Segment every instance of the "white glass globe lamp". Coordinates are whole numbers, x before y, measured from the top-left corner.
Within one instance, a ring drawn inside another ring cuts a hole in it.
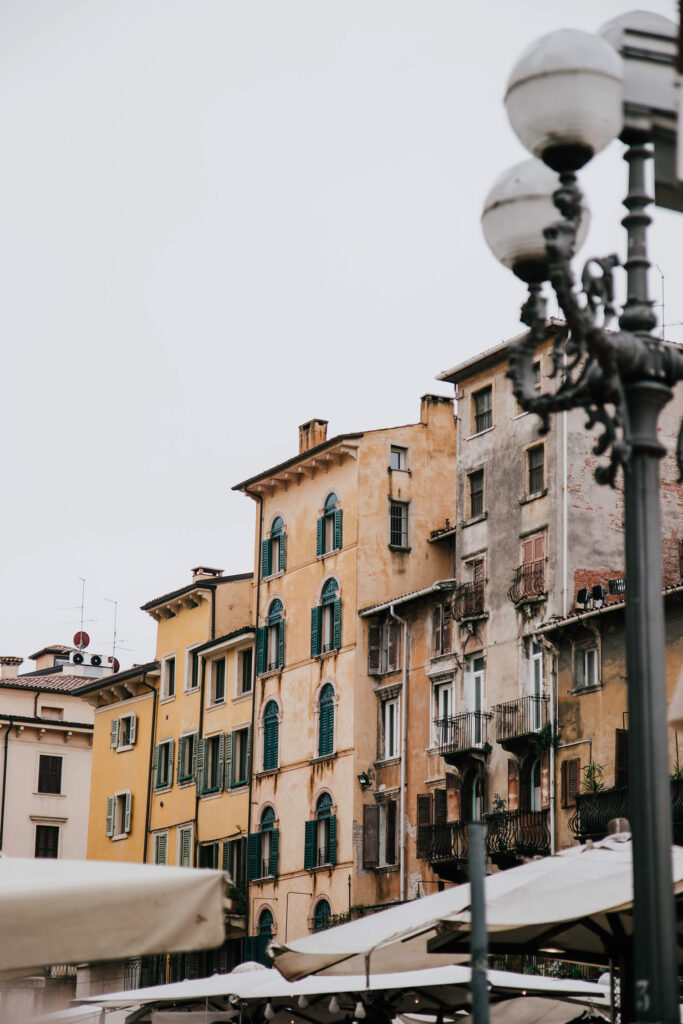
[[[485,239],[495,257],[524,281],[540,283],[546,279],[548,270],[543,230],[562,218],[553,201],[553,194],[559,186],[558,176],[537,158],[524,161],[505,171],[494,183],[486,198],[481,220]],[[590,218],[588,209],[582,205],[582,214],[576,240],[576,249],[582,245],[587,233]]]
[[[595,34],[575,29],[561,29],[539,38],[525,50],[513,68],[508,81],[505,104],[511,126],[525,148],[557,171],[576,171],[620,133],[623,123],[623,83],[624,75],[622,58],[607,40]]]

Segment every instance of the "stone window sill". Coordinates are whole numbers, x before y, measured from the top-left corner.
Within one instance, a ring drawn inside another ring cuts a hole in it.
[[[547,496],[548,492],[548,488],[544,488],[544,489],[538,492],[531,494],[519,499],[519,504],[522,506],[529,503]]]
[[[465,528],[484,521],[488,519],[488,512],[486,511],[479,515],[466,520],[461,521],[461,528]]]
[[[495,428],[495,424],[490,427],[478,432],[471,434],[464,439],[468,441],[475,438],[480,437],[490,432]]]
[[[398,553],[410,553],[412,549],[410,546],[397,545],[389,543],[388,547],[390,551]]]
[[[337,755],[336,751],[329,754],[317,756],[310,759],[310,764],[318,764],[326,762],[330,762],[336,759]]]
[[[603,688],[603,683],[601,681],[596,684],[589,686],[576,687],[569,691],[571,696],[578,696],[589,693],[593,693],[599,691]]]

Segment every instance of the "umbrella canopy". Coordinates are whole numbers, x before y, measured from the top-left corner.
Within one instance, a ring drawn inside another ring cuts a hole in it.
[[[610,839],[572,849],[488,876],[485,882],[486,915],[490,951],[507,950],[549,951],[551,955],[600,964],[606,962],[605,942],[617,941],[622,927],[626,936],[631,934],[632,878],[631,843]],[[334,974],[413,969],[469,957],[470,886],[462,885],[375,914],[288,944],[271,943],[270,953],[278,970],[287,978],[296,979],[314,973]],[[683,848],[672,847],[676,894],[683,894]]]
[[[0,906],[3,912],[0,933],[0,963],[5,973],[49,964],[87,962],[220,946],[225,936],[226,884],[229,876],[217,871],[109,862],[12,858],[1,856],[0,861]]]
[[[181,1004],[184,1013],[193,1007],[214,1012],[225,1006],[224,1021],[241,1013],[242,1018],[262,1019],[266,1003],[271,1005],[270,1024],[341,1024],[355,1014],[359,1001],[374,1020],[380,1014],[390,1018],[399,1013],[452,1014],[469,1005],[471,972],[467,966],[454,966],[384,975],[333,977],[311,977],[290,983],[276,972],[265,969],[244,970],[244,965],[232,973],[208,978],[91,997],[85,1002],[103,1007],[122,1007],[130,1005],[152,1005],[166,1011],[170,1004]],[[609,992],[605,987],[587,982],[493,971],[488,975],[491,1001],[506,1000],[529,994],[576,1001],[585,1006],[609,1006]]]

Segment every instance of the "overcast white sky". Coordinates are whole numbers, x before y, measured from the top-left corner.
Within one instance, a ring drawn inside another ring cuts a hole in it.
[[[415,421],[423,391],[449,392],[433,375],[517,332],[522,287],[489,256],[478,225],[482,201],[495,176],[525,155],[508,126],[501,100],[508,72],[522,48],[539,34],[566,25],[593,29],[635,5],[617,0],[478,0],[17,0],[3,0],[0,9],[0,316],[3,431],[0,582],[2,654],[26,655],[48,642],[70,642],[79,619],[80,577],[86,577],[86,615],[93,648],[110,652],[113,608],[104,598],[118,599],[122,665],[153,658],[155,629],[139,604],[188,582],[192,565],[209,563],[237,573],[252,567],[254,515],[252,501],[230,491],[231,485],[297,452],[297,425],[315,415],[329,420],[332,433]],[[624,250],[620,201],[626,184],[619,144],[614,144],[582,175],[594,217],[585,255]],[[666,276],[667,321],[683,320],[682,218],[657,210],[650,251]],[[676,19],[675,0],[647,0],[648,8]],[[683,328],[675,326],[668,336],[683,341]]]

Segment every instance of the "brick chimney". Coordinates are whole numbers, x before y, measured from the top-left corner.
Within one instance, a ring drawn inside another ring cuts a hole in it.
[[[327,431],[328,421],[320,419],[313,419],[299,426],[299,455],[320,444],[324,443],[327,439]]]
[[[0,680],[6,680],[18,678],[18,670],[24,659],[20,657],[8,656],[0,656]]]
[[[214,568],[199,566],[191,569],[193,582],[199,580],[220,578],[223,574],[223,570],[218,568]]]

